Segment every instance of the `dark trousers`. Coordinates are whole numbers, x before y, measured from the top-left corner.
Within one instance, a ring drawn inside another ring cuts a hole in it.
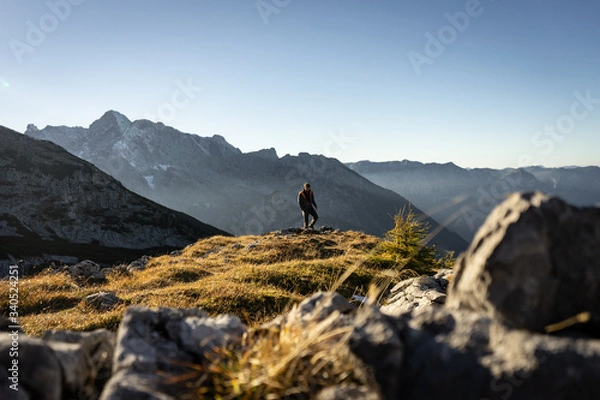
[[[318,215],[316,211],[313,207],[311,207],[306,209],[302,209],[302,212],[304,220],[304,228],[309,227],[313,227],[316,222],[318,219]],[[312,221],[309,226],[308,219],[309,221],[309,215],[312,216]]]

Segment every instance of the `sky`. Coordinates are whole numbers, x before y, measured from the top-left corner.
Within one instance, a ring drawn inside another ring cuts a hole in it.
[[[495,167],[600,165],[600,3],[596,0],[470,0],[464,1],[380,0],[120,0],[0,0],[3,12],[0,16],[0,124],[23,133],[30,122],[41,128],[47,125],[88,126],[111,108],[133,120],[150,119],[202,137],[219,134],[244,152],[274,147],[280,156],[305,152],[330,156],[345,162],[364,160],[381,161],[409,159],[424,162],[452,162],[463,167]]]

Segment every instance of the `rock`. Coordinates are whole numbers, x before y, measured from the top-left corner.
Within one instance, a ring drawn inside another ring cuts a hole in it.
[[[321,390],[315,397],[315,400],[346,400],[350,399],[373,400],[382,400],[383,398],[378,392],[367,386],[360,386],[353,384],[333,386]]]
[[[92,332],[83,333],[73,332],[48,332],[42,340],[20,334],[0,335],[0,363],[3,372],[12,374],[6,377],[0,374],[0,393],[3,399],[21,398],[26,399],[97,399],[111,369],[115,335],[103,329]],[[18,377],[19,398],[14,395],[18,393],[6,391],[15,381],[4,381],[10,377]],[[10,368],[15,364],[18,368],[18,374],[14,376]],[[16,347],[19,355],[12,356],[11,350]]]
[[[102,394],[101,399],[177,399],[188,389],[185,381],[178,378],[195,371],[192,366],[202,364],[208,352],[217,344],[225,345],[240,340],[246,329],[236,317],[218,317],[212,320],[204,311],[197,309],[164,309],[152,310],[141,307],[130,307],[124,317],[118,333],[117,344],[113,374]],[[161,375],[155,372],[162,371]]]
[[[63,398],[63,377],[61,363],[53,350],[42,340],[20,335],[13,341],[9,335],[0,335],[0,364],[2,373],[0,377],[0,393],[3,399],[16,399],[15,393],[24,399],[59,400]],[[18,348],[18,356],[11,357],[11,348]],[[16,384],[13,388],[18,389],[18,393],[9,387]],[[18,364],[13,364],[16,360]]]
[[[214,318],[202,317],[187,317],[180,322],[179,331],[175,335],[179,336],[179,340],[183,349],[190,353],[201,356],[211,351],[216,347],[225,347],[232,343],[237,342],[243,336],[247,329],[238,317],[230,315],[221,315]]]
[[[130,272],[144,270],[149,262],[150,258],[149,256],[145,255],[129,264],[126,268],[127,271]]]
[[[73,393],[78,393],[95,400],[110,377],[115,346],[115,334],[104,329],[91,332],[55,331],[49,331],[45,333],[42,339],[54,350],[62,365],[63,379],[68,389]]]
[[[394,319],[381,313],[375,306],[365,305],[357,311],[353,320],[353,330],[350,340],[350,349],[366,364],[373,370],[375,378],[384,397],[388,399],[397,399],[402,397],[401,388],[403,377],[404,345],[401,339],[399,328]]]
[[[402,393],[404,399],[529,399],[533,398],[554,399],[576,398],[581,399],[596,399],[600,395],[597,380],[600,375],[600,341],[550,336],[511,328],[487,316],[467,310],[440,308],[429,308],[413,316],[405,313],[398,322],[405,347]]]
[[[346,314],[357,309],[351,303],[338,293],[326,292],[318,292],[303,301],[292,309],[284,318],[284,323],[289,325],[298,324],[301,326],[305,326],[310,323],[320,322],[329,317],[332,313],[337,312],[340,314]]]
[[[401,282],[391,289],[391,293],[385,304],[381,307],[381,311],[386,314],[393,316],[398,316],[411,311],[418,311],[433,306],[442,306],[446,300],[446,292],[448,284],[448,277],[454,273],[451,269],[440,270],[435,276],[423,276],[409,279]]]
[[[317,228],[310,228],[308,229],[296,227],[292,227],[271,232],[274,236],[286,236],[302,234],[307,235],[316,234],[320,234],[339,233],[341,229],[336,229],[331,227],[324,226]]]
[[[590,312],[592,319],[587,327],[600,335],[600,207],[579,208],[569,205],[557,198],[551,198],[539,193],[513,194],[490,214],[469,248],[457,261],[456,274],[450,289],[448,305],[455,309],[466,309],[478,312],[515,327],[543,333],[546,326],[560,322],[583,312]]]
[[[254,250],[253,249],[261,242],[257,241],[254,241],[256,242],[253,242],[249,244],[244,248],[248,251]]]
[[[107,310],[111,309],[123,300],[116,296],[114,292],[101,292],[90,295],[86,296],[85,301],[86,305],[87,305],[100,310]]]
[[[301,228],[293,227],[289,227],[291,228],[287,228],[271,232],[273,235],[278,236],[287,236],[302,233],[303,229]]]
[[[106,276],[101,269],[100,265],[90,260],[85,260],[73,265],[65,267],[68,273],[75,279],[89,283],[102,283],[106,281]]]

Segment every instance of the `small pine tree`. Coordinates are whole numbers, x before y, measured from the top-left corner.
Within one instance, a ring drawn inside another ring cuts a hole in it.
[[[386,266],[401,271],[414,271],[417,275],[430,274],[441,268],[445,268],[452,267],[454,259],[453,253],[449,253],[441,259],[438,258],[438,251],[435,245],[426,245],[425,242],[429,228],[429,224],[417,220],[415,215],[412,209],[403,208],[398,214],[393,217],[395,224],[394,228],[387,232],[378,253],[372,261],[381,266]]]

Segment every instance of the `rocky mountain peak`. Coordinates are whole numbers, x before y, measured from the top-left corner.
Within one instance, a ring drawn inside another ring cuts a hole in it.
[[[256,151],[248,153],[248,155],[259,157],[268,160],[278,160],[279,158],[275,149],[274,148],[270,148],[268,149],[263,149]]]
[[[96,130],[99,128],[107,129],[116,128],[122,132],[127,130],[133,123],[124,115],[118,112],[113,110],[109,110],[99,119],[90,125],[90,130]]]

